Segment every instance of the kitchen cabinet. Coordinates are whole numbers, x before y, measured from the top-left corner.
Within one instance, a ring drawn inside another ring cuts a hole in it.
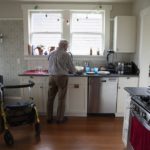
[[[86,116],[87,114],[87,77],[69,77],[68,86],[66,97],[66,108],[65,115],[70,116]],[[46,114],[47,105],[48,93],[48,88],[49,78],[47,77],[21,77],[21,82],[24,83],[28,83],[29,80],[35,82],[35,86],[33,88],[31,92],[31,97],[33,97],[37,106],[37,108],[40,114]],[[56,98],[54,102],[54,115],[56,115],[57,111],[57,106],[58,102],[57,100],[58,96],[56,94]],[[28,96],[27,89],[23,89],[21,92],[23,98],[27,98]]]
[[[118,87],[117,102],[117,109],[116,116],[119,117],[124,116],[124,112],[126,100],[126,96],[127,92],[123,89],[126,87],[138,87],[138,77],[119,77],[118,82]]]
[[[67,92],[66,97],[66,102],[65,115],[70,116],[87,116],[87,77],[69,77],[68,84]],[[57,107],[58,103],[57,98],[58,100],[58,96],[56,94],[56,98],[54,102],[54,115],[56,115],[57,111]],[[47,97],[49,95],[45,94],[46,95],[44,107],[46,113],[46,109]],[[46,94],[48,91],[48,79],[47,77],[46,84],[47,88],[46,89]]]
[[[21,83],[28,83],[29,81],[29,80],[34,82],[35,84],[33,88],[31,90],[31,94],[30,96],[27,88],[23,88],[21,91],[21,96],[26,99],[26,98],[30,97],[29,96],[33,98],[38,110],[40,114],[43,114],[44,112],[44,104],[45,100],[44,99],[46,86],[45,85],[45,78],[43,77],[22,77],[21,79]]]
[[[66,114],[72,116],[87,116],[87,77],[71,77],[69,78],[67,94],[66,105],[67,105]]]
[[[135,52],[136,38],[136,17],[134,16],[116,16],[114,19],[114,35],[113,46],[113,50],[118,53],[133,53]]]
[[[124,144],[125,148],[127,145],[128,133],[129,121],[130,107],[131,98],[130,94],[126,92],[125,103],[124,119],[123,124],[122,136],[122,140]]]
[[[45,90],[42,92],[44,92],[43,96],[44,94],[44,104],[43,102],[44,106],[44,114],[46,114],[47,110],[47,104],[48,96],[49,82],[49,77],[45,77],[45,87],[44,85],[45,89],[44,87]],[[57,98],[58,100],[58,95],[56,95],[54,103],[53,111],[55,116],[57,113],[57,108],[58,102]]]

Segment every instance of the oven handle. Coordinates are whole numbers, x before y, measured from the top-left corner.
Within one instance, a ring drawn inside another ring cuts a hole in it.
[[[150,125],[148,125],[148,122],[141,118],[140,115],[138,115],[133,109],[132,111],[132,107],[130,113],[131,113],[131,117],[136,117],[141,124],[149,131],[150,131]]]

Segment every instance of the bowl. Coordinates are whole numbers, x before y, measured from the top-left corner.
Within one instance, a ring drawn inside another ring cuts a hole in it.
[[[93,73],[98,73],[99,68],[98,67],[94,67],[93,71],[95,72]]]
[[[75,69],[79,72],[80,72],[84,71],[84,67],[82,66],[75,66]]]

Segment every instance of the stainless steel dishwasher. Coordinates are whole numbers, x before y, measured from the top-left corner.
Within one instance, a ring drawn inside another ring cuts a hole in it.
[[[116,112],[116,108],[117,90],[117,78],[115,77],[89,77],[88,86],[88,114],[101,114],[99,113],[106,114],[114,114]]]

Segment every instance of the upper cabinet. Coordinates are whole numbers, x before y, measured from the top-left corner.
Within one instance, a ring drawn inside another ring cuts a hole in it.
[[[113,50],[118,53],[133,53],[135,52],[136,36],[136,17],[134,16],[116,16],[114,20],[114,37],[113,46]]]

